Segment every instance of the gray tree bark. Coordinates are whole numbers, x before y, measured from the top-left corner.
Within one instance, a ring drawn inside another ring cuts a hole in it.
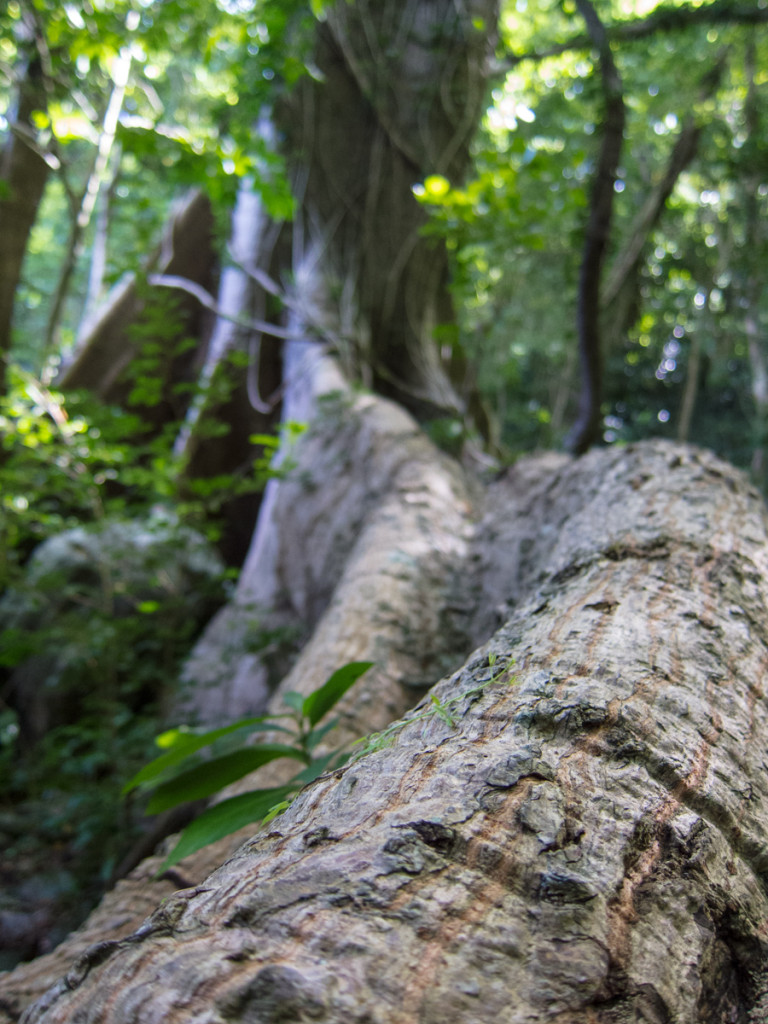
[[[763,1022],[768,1012],[765,939],[768,801],[765,764],[768,717],[762,684],[768,632],[768,521],[761,499],[742,475],[705,452],[661,441],[594,452],[576,461],[559,455],[525,460],[475,498],[475,522],[460,587],[468,601],[467,632],[482,635],[496,613],[507,619],[490,640],[432,690],[439,701],[449,701],[456,721],[413,713],[393,744],[313,783],[281,818],[251,838],[209,878],[171,896],[134,933],[93,945],[22,1019],[31,1022],[148,1021],[505,1022]],[[376,578],[360,573],[353,589],[376,588]]]
[[[460,663],[469,645],[464,624],[471,604],[462,592],[462,571],[469,556],[473,504],[468,485],[458,467],[435,450],[409,415],[388,401],[371,396],[353,397],[328,359],[312,357],[313,369],[293,379],[297,389],[313,381],[315,390],[327,393],[323,412],[295,455],[297,465],[290,478],[272,482],[262,508],[260,524],[234,601],[215,618],[200,641],[189,666],[198,714],[210,719],[223,713],[230,718],[263,705],[266,687],[263,661],[249,651],[248,637],[255,624],[298,623],[313,634],[271,703],[277,711],[286,688],[311,693],[333,670],[351,660],[374,660],[377,666],[362,679],[345,707],[344,724],[333,744],[383,727],[402,714],[435,678]],[[165,855],[150,858],[124,878],[78,930],[50,954],[15,969],[0,980],[0,1021],[17,1020],[24,1006],[44,992],[72,961],[109,934],[127,935],[137,928],[158,902],[181,886],[200,882],[240,843],[227,839],[184,860],[176,871],[155,879]],[[278,763],[242,787],[280,785],[286,780],[286,762]]]

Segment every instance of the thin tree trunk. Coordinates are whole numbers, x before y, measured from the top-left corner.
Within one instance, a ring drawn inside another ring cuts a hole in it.
[[[101,127],[97,149],[86,182],[79,199],[70,192],[71,222],[69,236],[56,287],[49,312],[44,339],[43,363],[58,349],[58,338],[64,307],[68,297],[72,279],[82,252],[85,233],[89,227],[98,196],[104,184],[116,136],[119,118],[131,68],[132,56],[130,47],[126,47],[118,54],[113,67],[113,85]]]
[[[662,174],[635,217],[620,250],[614,258],[601,289],[602,320],[605,330],[606,346],[608,350],[616,346],[638,314],[640,299],[638,291],[638,270],[643,251],[653,231],[663,215],[667,202],[684,170],[689,166],[696,154],[704,122],[700,111],[688,116],[676,140]],[[714,67],[702,77],[698,103],[705,105],[717,91],[725,64],[725,55],[721,54]]]
[[[662,176],[649,194],[630,227],[628,237],[613,262],[602,292],[602,303],[607,309],[613,304],[629,277],[635,272],[641,255],[650,235],[661,215],[682,171],[688,166],[695,155],[703,126],[689,116],[677,138]]]
[[[110,212],[120,168],[121,156],[121,147],[116,145],[111,154],[110,167],[107,171],[105,185],[99,192],[96,203],[96,211],[93,240],[91,246],[87,291],[79,332],[86,321],[90,319],[104,295],[104,281],[106,272],[109,234]]]
[[[700,330],[694,330],[691,337],[687,363],[686,377],[677,431],[677,440],[684,443],[689,439],[690,429],[700,382],[701,352],[702,344]]]
[[[568,346],[565,353],[564,365],[555,382],[554,393],[550,401],[550,406],[552,410],[551,421],[551,430],[554,437],[559,436],[565,422],[566,412],[569,399],[574,389],[575,368],[577,359],[577,350],[572,346]]]
[[[204,882],[170,897],[133,935],[93,946],[25,1017],[24,1024],[311,1020],[336,1024],[512,1024],[543,1018],[577,1024],[612,1024],[619,1020],[764,1022],[768,1003],[764,929],[768,786],[763,765],[768,719],[763,690],[768,593],[768,521],[763,504],[744,476],[707,453],[663,442],[646,442],[623,449],[595,450],[581,459],[526,460],[488,493],[477,551],[485,595],[505,591],[513,603],[510,620],[463,667],[443,680],[391,745],[317,781],[287,811]],[[434,697],[450,715],[434,713]]]
[[[605,110],[601,127],[602,139],[591,191],[590,206],[579,277],[577,321],[581,375],[580,399],[576,422],[566,440],[566,447],[575,454],[583,453],[600,438],[603,359],[600,320],[600,293],[603,263],[610,235],[615,183],[623,142],[625,111],[621,80],[604,26],[590,0],[576,0],[576,5],[598,50]]]
[[[44,111],[47,105],[42,72],[38,56],[29,56],[25,66],[20,62],[20,81],[15,107],[7,114],[10,130],[7,141],[0,154],[0,298],[0,396],[4,394],[8,355],[11,347],[11,331],[14,303],[28,241],[44,191],[49,168],[43,155],[36,146],[32,115],[36,111]]]
[[[760,296],[764,285],[765,269],[762,265],[761,254],[765,249],[765,229],[760,213],[758,193],[762,179],[758,173],[747,174],[743,189],[745,228],[744,254],[745,278],[741,298],[744,311],[744,331],[747,342],[752,379],[752,395],[754,403],[752,473],[759,485],[764,488],[768,473],[766,446],[768,442],[768,359],[765,332],[761,325],[760,310]],[[756,81],[757,63],[755,39],[748,40],[745,56],[745,76],[747,80],[747,93],[744,109],[748,143],[757,146],[761,137],[760,122],[760,111]]]

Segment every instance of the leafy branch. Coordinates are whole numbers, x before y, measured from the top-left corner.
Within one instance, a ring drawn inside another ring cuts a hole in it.
[[[319,724],[357,680],[372,666],[372,662],[352,662],[335,671],[321,687],[306,697],[291,690],[284,695],[285,712],[243,719],[212,731],[200,732],[182,726],[165,732],[155,742],[166,752],[142,768],[124,787],[124,796],[135,790],[152,792],[146,810],[150,814],[163,812],[186,802],[207,798],[273,760],[287,758],[300,762],[304,767],[283,786],[251,790],[213,804],[187,827],[160,869],[165,871],[187,856],[249,824],[269,821],[288,808],[299,791],[324,773],[339,768],[349,760],[350,753],[341,748],[317,756],[315,752],[322,739],[338,724],[338,718]],[[404,726],[438,717],[451,728],[457,728],[456,705],[503,681],[512,663],[507,661],[487,678],[464,692],[442,701],[432,693],[426,708],[356,742],[355,759],[390,746]],[[284,742],[253,742],[256,733],[283,733]],[[493,670],[498,657],[491,653],[487,665]],[[202,760],[200,752],[210,746],[210,755]],[[239,744],[233,749],[224,749],[234,740]]]
[[[300,762],[303,768],[283,786],[252,790],[221,801],[208,808],[187,827],[163,865],[163,871],[190,854],[252,823],[270,819],[285,809],[300,790],[325,772],[340,767],[349,755],[340,749],[316,756],[315,751],[324,736],[339,723],[334,718],[322,726],[318,724],[352,686],[371,666],[372,662],[352,662],[335,671],[322,686],[306,697],[292,690],[283,696],[286,712],[241,719],[227,726],[201,733],[183,726],[168,731],[157,737],[156,744],[166,752],[142,768],[124,787],[124,795],[136,790],[153,792],[147,807],[148,813],[158,813],[187,802],[207,798],[273,760],[287,758]],[[252,743],[253,736],[260,732],[284,734],[285,742]],[[203,760],[199,753],[210,746],[209,756]],[[232,740],[240,741],[232,750]]]
[[[646,17],[614,22],[606,26],[605,30],[610,40],[616,42],[632,42],[661,33],[687,29],[704,24],[756,24],[768,22],[768,7],[762,7],[752,2],[739,3],[734,0],[713,0],[700,6],[661,5]],[[534,63],[575,50],[585,50],[594,47],[594,38],[590,32],[585,32],[541,50],[517,54],[511,54],[497,63],[496,67],[499,72],[508,72],[522,62],[529,61]]]

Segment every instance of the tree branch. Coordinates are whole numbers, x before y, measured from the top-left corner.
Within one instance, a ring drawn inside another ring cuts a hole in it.
[[[154,286],[175,288],[186,292],[194,297],[206,308],[222,319],[226,320],[244,328],[286,340],[296,337],[291,332],[268,321],[241,316],[233,316],[226,314],[207,290],[195,282],[181,276],[161,274],[151,274],[147,279],[149,284]]]
[[[628,239],[614,260],[603,289],[601,303],[604,308],[614,302],[628,278],[635,268],[651,231],[657,223],[680,176],[695,156],[703,126],[701,119],[694,110],[689,115],[675,143],[661,178],[650,192],[631,225]],[[708,71],[702,80],[699,102],[703,103],[715,94],[721,80],[727,54],[723,51],[714,67]]]
[[[734,23],[751,25],[768,22],[768,7],[759,7],[753,3],[737,3],[732,0],[714,0],[699,7],[659,7],[648,17],[604,26],[609,41],[634,41],[648,37],[657,33],[684,30],[700,24]],[[595,44],[592,37],[588,32],[579,34],[568,40],[543,50],[511,55],[496,64],[498,72],[508,72],[524,61],[536,62],[574,50],[587,50]]]

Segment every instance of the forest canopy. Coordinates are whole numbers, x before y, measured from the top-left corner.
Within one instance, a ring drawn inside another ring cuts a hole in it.
[[[2,99],[9,112],[23,85],[41,90],[28,125],[48,172],[15,300],[12,338],[2,342],[11,362],[49,380],[107,289],[139,266],[156,243],[173,199],[191,185],[204,188],[216,208],[220,252],[239,179],[249,176],[275,218],[291,218],[292,200],[278,146],[256,128],[260,110],[314,70],[308,57],[313,18],[323,17],[323,3],[109,3],[84,6],[10,3],[2,17]],[[605,375],[600,436],[606,444],[652,434],[699,441],[761,474],[766,395],[764,352],[765,297],[760,268],[766,263],[765,39],[753,23],[765,20],[764,6],[720,2],[659,4],[626,0],[595,7],[610,31],[627,117],[614,188],[613,219],[602,285]],[[503,5],[492,86],[467,181],[453,183],[437,172],[412,185],[431,215],[427,230],[444,235],[450,252],[457,323],[436,324],[435,338],[444,349],[461,346],[492,419],[494,440],[506,454],[560,444],[571,425],[578,393],[576,310],[582,242],[604,113],[598,56],[576,4],[529,1]],[[444,423],[439,429],[459,433],[464,424]]]

